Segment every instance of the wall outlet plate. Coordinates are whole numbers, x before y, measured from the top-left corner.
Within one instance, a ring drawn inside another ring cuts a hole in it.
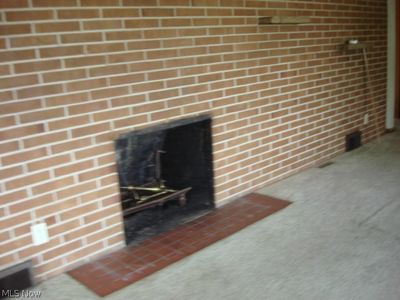
[[[365,125],[369,123],[369,113],[365,113],[363,119],[363,124]]]
[[[49,240],[47,225],[44,221],[43,223],[39,223],[31,226],[31,231],[33,243],[35,245],[40,245],[48,242]]]

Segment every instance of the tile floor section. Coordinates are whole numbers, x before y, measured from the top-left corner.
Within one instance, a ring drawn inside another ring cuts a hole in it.
[[[79,267],[69,272],[69,275],[79,281],[98,295],[103,297],[143,278],[197,251],[242,229],[247,226],[276,212],[288,206],[290,202],[258,194],[251,194],[240,198],[209,213],[169,231],[148,239],[138,245],[126,247],[97,260]]]

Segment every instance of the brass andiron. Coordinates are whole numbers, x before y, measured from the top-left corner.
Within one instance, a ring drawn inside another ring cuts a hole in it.
[[[133,199],[137,205],[141,203],[146,202],[161,195],[168,193],[173,193],[177,191],[175,190],[159,187],[145,187],[139,186],[141,187],[129,186],[125,186],[127,187],[122,187],[120,188],[128,191],[131,192],[133,196]],[[138,193],[141,191],[147,192],[151,192],[154,193],[147,196],[142,196]]]
[[[133,185],[119,187],[120,189],[128,193],[129,193],[129,198],[122,200],[123,205],[129,206],[124,211],[124,216],[152,207],[159,205],[163,205],[165,202],[176,199],[179,201],[180,206],[184,206],[186,203],[186,193],[193,188],[189,187],[180,190],[170,189],[165,186],[165,180],[163,180],[161,176],[162,172],[161,167],[161,159],[160,155],[166,151],[158,150],[156,152],[155,167],[154,177],[155,180],[141,186],[131,186]]]

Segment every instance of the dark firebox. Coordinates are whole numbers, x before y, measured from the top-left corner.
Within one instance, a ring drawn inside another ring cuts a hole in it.
[[[127,244],[138,242],[149,236],[165,231],[194,218],[206,212],[214,207],[213,177],[211,135],[211,120],[209,116],[201,116],[195,118],[185,119],[140,130],[121,135],[115,142],[122,206],[124,217],[125,234]]]

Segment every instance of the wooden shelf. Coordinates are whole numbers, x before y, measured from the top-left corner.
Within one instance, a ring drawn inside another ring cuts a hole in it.
[[[345,43],[345,48],[348,50],[354,50],[363,49],[367,49],[373,47],[369,44],[365,43],[351,44],[347,43],[346,45]]]
[[[310,17],[304,16],[274,16],[272,17],[261,17],[259,20],[259,25],[282,24],[297,24],[310,23]]]

